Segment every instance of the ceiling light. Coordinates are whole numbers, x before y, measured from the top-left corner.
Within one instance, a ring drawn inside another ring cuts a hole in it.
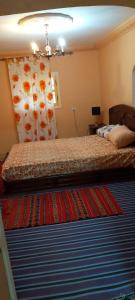
[[[45,38],[44,45],[42,49],[39,49],[38,45],[34,42],[31,43],[32,51],[33,51],[33,55],[37,57],[45,57],[49,58],[53,56],[62,56],[68,54],[72,54],[72,52],[70,51],[65,51],[65,47],[66,43],[64,39],[65,38],[60,37],[58,40],[58,44],[54,47],[50,45],[48,33],[49,29],[60,26],[68,26],[73,22],[73,18],[70,16],[65,14],[57,13],[42,13],[38,14],[34,14],[23,18],[19,20],[18,24],[22,26],[28,26],[35,24],[39,27],[42,28],[44,27],[45,34]]]
[[[31,47],[32,49],[34,54],[37,52],[35,51],[39,51],[38,45],[34,42],[31,43]]]
[[[61,47],[64,47],[66,44],[65,40],[63,39],[65,38],[59,38],[58,40]]]

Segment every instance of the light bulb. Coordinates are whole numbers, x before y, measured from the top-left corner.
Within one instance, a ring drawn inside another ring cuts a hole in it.
[[[45,49],[47,53],[47,55],[51,55],[51,46],[47,44],[45,47]]]
[[[32,42],[31,45],[32,49],[34,54],[36,54],[36,51],[39,51],[39,49],[38,45],[34,42]]]
[[[66,43],[64,39],[65,38],[59,38],[58,40],[59,44],[62,48],[66,45]]]

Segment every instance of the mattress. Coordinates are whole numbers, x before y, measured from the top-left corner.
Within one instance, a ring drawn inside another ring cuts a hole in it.
[[[120,168],[135,167],[135,147],[128,147],[121,149],[116,149],[111,142],[107,140],[96,135],[91,135],[93,136],[88,136],[64,139],[51,140],[47,141],[41,141],[26,143],[17,144],[13,145],[9,154],[6,160],[3,165],[2,172],[2,178],[8,182],[18,180],[22,180],[32,178],[36,178],[55,175],[76,173],[80,172],[91,171]]]

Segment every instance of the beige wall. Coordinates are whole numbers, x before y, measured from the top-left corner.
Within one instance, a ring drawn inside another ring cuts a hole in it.
[[[91,116],[90,109],[92,105],[100,105],[100,87],[99,74],[98,51],[87,51],[85,52],[79,52],[69,56],[62,57],[56,58],[52,60],[52,70],[55,70],[59,72],[60,84],[60,91],[62,104],[62,108],[56,109],[56,118],[57,122],[58,134],[59,138],[64,137],[69,137],[79,135],[86,135],[89,122],[91,121]],[[17,136],[12,105],[11,100],[11,95],[8,76],[6,62],[0,62],[0,154],[9,151],[11,145],[17,142]],[[72,108],[73,107],[77,108],[75,113],[78,129],[75,123]]]
[[[11,268],[7,246],[2,219],[1,212],[0,210],[0,300],[17,300],[14,282],[13,280],[13,276]]]
[[[101,88],[102,102],[102,106],[104,113],[104,120],[107,121],[108,119],[108,110],[111,106],[122,103],[132,105],[132,75],[133,69],[135,65],[135,29],[132,30],[124,34],[110,42],[100,50],[99,54],[100,60],[100,66]]]
[[[58,137],[68,137],[87,134],[88,124],[92,121],[91,110],[90,110],[93,105],[100,105],[100,87],[99,72],[98,51],[84,51],[82,52],[77,52],[72,55],[59,58],[54,58],[52,61],[52,71],[59,71],[60,87],[60,92],[62,104],[62,108],[56,110],[56,116],[58,132]],[[76,108],[75,115],[76,121],[75,123],[74,114],[72,110],[72,106]]]
[[[59,71],[60,85],[60,91],[62,103],[62,108],[56,110],[56,114],[58,133],[59,138],[87,134],[88,124],[93,121],[90,111],[91,105],[101,105],[102,100],[102,110],[105,122],[108,122],[108,109],[112,106],[121,103],[132,104],[132,72],[135,65],[135,43],[134,39],[135,33],[135,29],[133,29],[128,32],[116,38],[98,51],[89,51],[77,52],[72,55],[53,59],[52,62],[52,71]],[[9,83],[6,64],[4,62],[0,62],[0,89],[1,93],[0,98],[0,154],[9,151],[11,145],[17,142],[17,135],[14,120]],[[75,114],[77,125],[77,127],[75,122],[72,107],[76,108]]]
[[[11,145],[15,143],[16,143],[17,139],[16,127],[15,126],[14,118],[11,100],[11,96],[9,82],[8,76],[6,63],[4,62],[0,62],[0,155],[10,150]]]
[[[0,251],[0,297],[1,297],[0,299],[3,300],[1,299],[6,300],[10,300],[10,297],[8,289],[8,284],[5,272],[4,273],[5,268],[4,270],[4,265],[2,255]]]

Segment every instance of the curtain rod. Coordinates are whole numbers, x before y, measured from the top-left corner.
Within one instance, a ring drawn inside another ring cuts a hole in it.
[[[27,55],[25,56],[19,56],[13,57],[15,56],[9,57],[0,57],[0,61],[12,60],[13,59],[19,59],[30,58],[34,57],[31,55]]]

